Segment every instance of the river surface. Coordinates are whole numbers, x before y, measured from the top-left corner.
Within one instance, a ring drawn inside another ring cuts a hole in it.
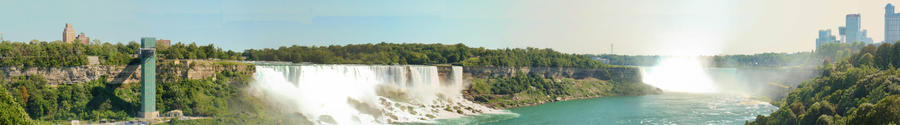
[[[561,125],[571,125],[620,124],[741,124],[749,120],[754,120],[757,115],[767,115],[778,108],[768,103],[746,98],[742,96],[723,94],[666,93],[660,95],[607,97],[547,103],[541,105],[509,109],[510,114],[494,114],[471,116],[453,119],[442,119],[437,121],[438,124],[476,124],[499,125],[523,125],[538,124]]]

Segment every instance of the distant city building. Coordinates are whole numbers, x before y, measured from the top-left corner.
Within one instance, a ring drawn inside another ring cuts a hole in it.
[[[845,27],[845,31],[844,33],[846,39],[842,41],[844,41],[850,43],[854,42],[859,41],[858,35],[859,36],[860,34],[860,23],[861,19],[859,14],[848,14],[846,17]]]
[[[76,39],[81,41],[77,41],[83,44],[89,44],[89,41],[90,43],[89,37],[86,36],[84,32],[81,32],[80,35],[79,34],[76,38]]]
[[[76,43],[89,44],[89,37],[86,36],[84,32],[80,33],[77,37],[71,23],[66,23],[66,25],[63,32],[63,36],[62,41],[68,43]],[[75,40],[79,40],[80,41],[75,41]]]
[[[861,42],[868,44],[871,44],[872,42],[871,38],[868,38],[866,30],[862,30],[860,26],[861,26],[861,18],[860,14],[848,14],[846,17],[846,23],[844,27],[839,28],[840,35],[841,35],[843,40],[842,41],[846,43]]]
[[[72,24],[70,23],[66,23],[63,33],[63,36],[62,41],[68,43],[74,41],[76,38],[74,29],[72,28]]]
[[[884,41],[891,43],[895,42],[900,41],[900,13],[895,13],[894,6],[890,3],[886,5],[885,10],[885,36]]]
[[[830,29],[825,29],[827,30],[819,30],[818,34],[818,38],[816,40],[816,46],[817,48],[822,45],[829,43],[840,43],[832,33]]]
[[[859,40],[860,41],[866,44],[871,44],[873,43],[873,39],[867,35],[867,30],[862,30],[862,31],[859,37],[858,36]]]
[[[846,31],[847,33],[846,27],[842,26],[838,28],[839,32],[839,36],[842,38],[839,39],[839,43],[847,43],[846,40]]]
[[[158,39],[160,40],[156,40],[157,48],[166,48],[170,46],[170,44],[171,40],[170,40]]]

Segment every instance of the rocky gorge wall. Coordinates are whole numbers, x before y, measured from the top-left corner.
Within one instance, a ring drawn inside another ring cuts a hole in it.
[[[73,84],[86,82],[96,80],[102,77],[107,77],[107,82],[114,83],[130,83],[139,82],[140,76],[140,71],[141,67],[138,65],[84,65],[86,66],[62,67],[0,67],[0,75],[6,78],[21,76],[42,76],[50,84],[58,85],[59,84]],[[162,60],[157,63],[157,79],[161,82],[169,82],[183,78],[192,79],[197,79],[210,77],[215,78],[218,72],[223,71],[230,71],[234,73],[245,74],[254,74],[255,67],[251,64],[223,61],[197,60]]]

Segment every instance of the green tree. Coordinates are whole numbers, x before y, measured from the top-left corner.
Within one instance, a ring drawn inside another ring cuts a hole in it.
[[[6,90],[0,90],[0,124],[7,125],[24,125],[35,124],[29,117],[28,115],[16,101],[16,100],[6,92]]]

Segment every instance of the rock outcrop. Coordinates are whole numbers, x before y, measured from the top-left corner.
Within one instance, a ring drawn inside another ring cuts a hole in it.
[[[50,84],[73,84],[86,82],[96,80],[102,77],[107,77],[107,82],[114,83],[130,83],[139,82],[140,76],[140,65],[84,65],[86,66],[62,67],[28,67],[24,68],[14,67],[0,67],[0,74],[7,78],[19,76],[42,76]],[[157,63],[157,78],[162,82],[178,80],[182,78],[193,79],[197,79],[210,77],[214,78],[219,71],[230,71],[234,73],[245,74],[253,74],[254,70],[254,66],[250,64],[234,62],[201,60],[162,60]]]
[[[0,67],[0,71],[2,71],[2,75],[6,78],[20,76],[41,76],[51,84],[71,84],[87,82],[98,79],[103,76],[107,77],[108,82],[121,83],[125,83],[138,82],[140,73],[139,66],[138,65],[120,66],[90,65],[92,66],[85,66],[63,67],[58,68],[44,67],[29,67],[25,68],[11,67]]]
[[[224,73],[241,74],[251,75],[255,73],[255,68],[253,64],[225,61],[218,61],[196,60],[181,60],[173,61],[164,61],[158,64],[157,74],[157,78],[161,81],[166,82],[173,82],[184,78],[189,79],[193,79],[210,78],[216,79],[217,73],[224,72]]]

